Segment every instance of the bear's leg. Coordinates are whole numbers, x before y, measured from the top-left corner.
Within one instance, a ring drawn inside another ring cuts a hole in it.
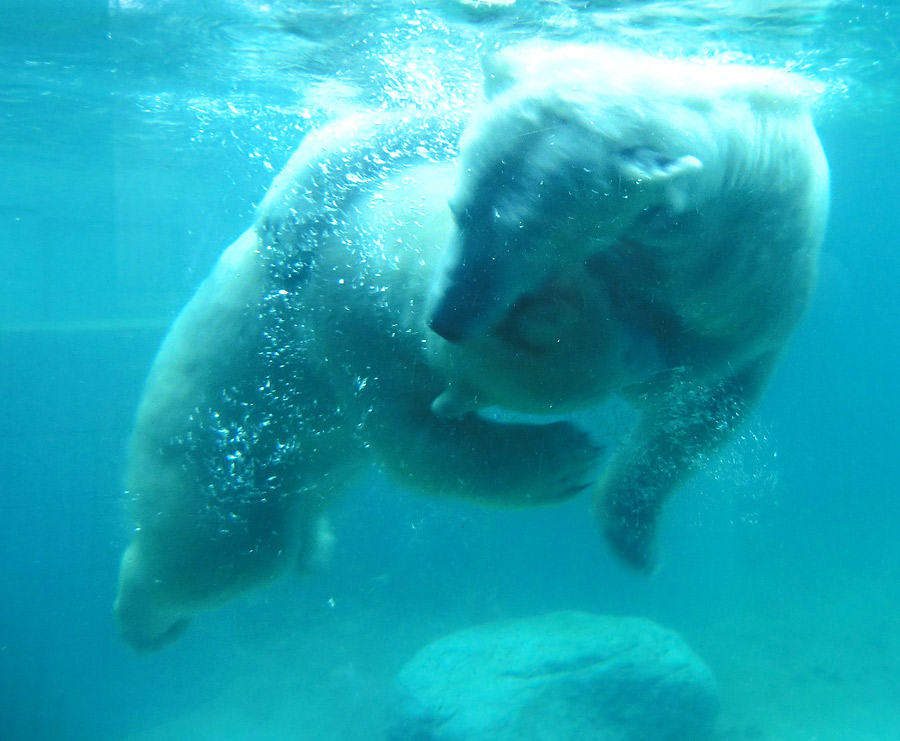
[[[458,497],[501,506],[520,506],[555,503],[570,498],[589,486],[595,473],[595,463],[600,452],[585,433],[568,423],[560,422],[541,425],[499,423],[471,414],[452,419],[440,418],[431,412],[427,395],[417,395],[415,402],[392,404],[387,414],[373,413],[367,421],[368,438],[377,457],[389,475],[425,493]]]
[[[613,458],[604,471],[594,493],[594,508],[602,529],[614,551],[630,565],[641,570],[650,570],[654,563],[653,544],[659,515],[664,504],[675,488],[708,462],[708,457],[729,438],[755,405],[774,365],[775,355],[771,354],[750,364],[737,374],[714,384],[692,382],[688,374],[680,375],[658,395],[643,412],[627,443]]]

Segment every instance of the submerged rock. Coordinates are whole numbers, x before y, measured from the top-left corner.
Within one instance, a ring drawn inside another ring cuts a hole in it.
[[[421,649],[399,672],[389,734],[390,741],[698,741],[709,737],[719,705],[717,688],[710,670],[677,634],[645,619],[608,617],[576,612],[559,612],[536,618],[483,625],[445,637]]]

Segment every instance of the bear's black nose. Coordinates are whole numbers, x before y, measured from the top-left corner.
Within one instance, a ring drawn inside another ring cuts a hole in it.
[[[449,342],[456,343],[463,339],[463,333],[461,327],[457,326],[448,315],[446,311],[435,313],[428,322],[428,327],[437,334]]]

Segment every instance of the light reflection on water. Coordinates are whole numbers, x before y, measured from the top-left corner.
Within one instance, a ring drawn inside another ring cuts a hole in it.
[[[105,0],[69,0],[0,19],[0,158],[16,165],[0,167],[0,213],[10,234],[0,244],[7,290],[0,307],[9,343],[3,371],[18,382],[4,399],[9,428],[4,440],[3,522],[7,525],[7,619],[20,621],[4,640],[0,682],[6,710],[36,724],[76,706],[94,725],[139,727],[167,722],[197,700],[203,682],[245,682],[250,693],[295,679],[292,672],[227,666],[228,653],[174,654],[150,666],[121,659],[109,612],[121,520],[115,498],[130,417],[157,341],[221,249],[247,225],[256,199],[309,128],[360,106],[467,106],[478,94],[481,56],[496,46],[538,36],[623,43],[670,54],[753,60],[792,68],[825,82],[820,118],[883,118],[898,102],[900,26],[888,3],[739,1],[615,2],[522,0],[491,4],[474,0],[358,1],[119,0],[99,15],[81,11]],[[896,354],[893,211],[896,147],[859,144],[858,132],[830,132],[837,201],[829,257],[848,276],[839,312],[820,291],[811,330],[795,339],[768,408],[672,507],[680,539],[668,577],[645,585],[566,554],[600,554],[601,544],[580,511],[495,516],[437,502],[411,503],[369,488],[343,523],[338,567],[303,591],[260,594],[281,607],[237,606],[223,617],[211,616],[194,641],[241,646],[253,668],[284,652],[260,650],[282,622],[295,638],[298,620],[308,619],[312,657],[297,663],[297,675],[333,678],[348,636],[360,636],[348,655],[370,657],[366,630],[380,637],[371,664],[390,668],[430,638],[431,625],[401,616],[405,606],[436,613],[447,632],[461,603],[481,620],[485,603],[546,606],[559,593],[596,601],[596,610],[660,614],[673,623],[701,596],[703,611],[749,603],[764,613],[794,581],[821,601],[786,618],[783,632],[758,619],[707,636],[696,647],[715,660],[724,684],[743,689],[747,716],[792,720],[792,712],[851,714],[860,695],[856,738],[888,738],[859,731],[865,717],[896,721],[896,706],[889,703],[896,650],[861,645],[897,635],[892,515],[896,427],[890,420]],[[200,434],[222,434],[231,483],[239,488],[263,475],[243,455],[246,436],[264,434],[268,411],[259,410],[247,425],[202,423]],[[304,691],[276,696],[277,707],[348,716],[346,698],[318,680]],[[848,554],[865,563],[857,600],[838,577]],[[632,422],[624,411],[600,431],[613,445],[624,437]],[[847,673],[847,683],[819,682],[803,668],[822,664]],[[383,604],[369,614],[355,587],[357,576]],[[386,558],[371,567],[395,580],[389,589],[366,569],[373,553]],[[70,729],[45,738],[121,738],[120,733],[78,735]],[[811,686],[830,702],[805,702],[792,694]],[[768,592],[753,572],[782,574]],[[242,510],[213,511],[226,528]],[[227,622],[244,609],[253,614],[236,628]],[[272,455],[292,455],[281,440],[273,440]],[[462,584],[467,558],[478,581]],[[247,724],[266,722],[265,712],[247,715]],[[525,590],[506,572],[528,576]],[[444,544],[451,558],[431,563]],[[789,699],[770,713],[775,693]],[[877,187],[865,189],[872,172],[880,173]],[[854,619],[834,620],[835,605]]]
[[[471,98],[480,75],[478,58],[495,47],[536,36],[625,44],[670,54],[746,59],[788,67],[823,80],[831,94],[828,107],[863,107],[869,116],[888,109],[897,96],[895,82],[900,74],[900,14],[887,3],[830,2],[826,0],[717,2],[709,0],[616,3],[587,1],[490,3],[467,0],[427,0],[414,4],[382,0],[319,3],[173,0],[113,0],[105,16],[39,14],[11,16],[0,50],[0,63],[5,72],[0,88],[0,110],[7,130],[3,147],[38,146],[50,130],[69,147],[82,147],[96,118],[115,116],[128,136],[164,138],[187,127],[166,145],[184,146],[233,120],[242,133],[249,115],[270,141],[285,136],[292,147],[303,121],[330,118],[354,107],[427,103],[436,96]]]

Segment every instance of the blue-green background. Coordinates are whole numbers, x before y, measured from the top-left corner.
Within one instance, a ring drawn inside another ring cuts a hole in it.
[[[718,676],[723,695],[722,740],[900,739],[900,391],[900,156],[898,152],[900,7],[879,3],[739,3],[725,15],[712,4],[519,3],[493,9],[460,2],[261,3],[175,0],[0,2],[0,739],[379,739],[390,678],[418,647],[441,635],[474,623],[568,608],[648,616],[682,632]],[[309,578],[288,581],[198,619],[180,643],[157,656],[135,656],[119,640],[111,612],[118,558],[129,536],[121,479],[130,422],[147,368],[168,325],[223,248],[245,228],[268,183],[310,126],[355,106],[434,94],[435,80],[467,101],[476,94],[479,55],[496,45],[535,36],[614,41],[673,53],[741,56],[796,69],[824,83],[816,120],[832,169],[832,212],[814,305],[795,336],[763,403],[741,437],[672,503],[663,527],[663,568],[652,578],[633,576],[611,557],[591,524],[585,499],[554,509],[510,513],[424,498],[398,490],[375,473],[335,509],[336,552],[331,564]]]

